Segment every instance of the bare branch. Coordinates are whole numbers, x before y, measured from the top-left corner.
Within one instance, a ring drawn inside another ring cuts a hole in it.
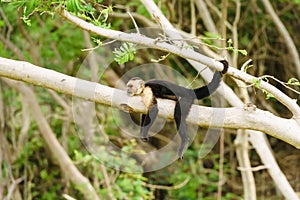
[[[196,52],[189,48],[185,48],[181,46],[172,45],[168,43],[164,42],[160,42],[155,39],[149,38],[145,36],[139,34],[131,33],[125,33],[118,31],[105,29],[94,25],[83,20],[71,14],[64,10],[58,12],[62,17],[83,29],[95,34],[104,36],[113,39],[134,43],[172,53],[193,61],[196,61],[215,69],[219,71],[223,70],[223,65],[215,60],[206,56]],[[275,87],[266,82],[261,81],[260,88],[265,90],[270,93],[280,102],[288,108],[293,114],[296,119],[300,121],[300,108],[295,101],[291,99],[286,95]],[[227,73],[228,74],[249,84],[256,82],[257,78],[245,73],[231,67],[230,67]],[[161,22],[162,23],[168,23],[166,22]],[[150,1],[146,1],[149,3]]]
[[[217,29],[211,15],[208,11],[208,9],[204,0],[196,0],[195,3],[199,12],[199,14],[203,20],[203,22],[207,30],[212,33],[218,33]]]
[[[11,59],[0,58],[0,75],[9,78],[26,82],[58,91],[63,93],[99,103],[120,108],[121,110],[123,105],[127,105],[132,108],[137,112],[145,112],[146,109],[140,97],[128,97],[125,91],[123,91],[106,86],[72,77],[50,70],[36,66],[26,62],[10,60]],[[266,111],[257,109],[255,110],[249,110],[241,108],[211,108],[193,105],[190,114],[188,115],[187,122],[206,127],[220,127],[240,129],[249,129],[262,131],[272,136],[280,139],[300,149],[300,134],[294,130],[300,130],[299,124],[293,119],[286,119],[278,117]],[[159,115],[166,118],[172,118],[174,109],[174,102],[169,100],[161,100],[158,102],[159,110]],[[212,120],[217,113],[219,117],[224,117],[224,120]]]

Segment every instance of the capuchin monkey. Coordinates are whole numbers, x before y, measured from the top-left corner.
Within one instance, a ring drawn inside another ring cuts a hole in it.
[[[176,101],[174,112],[174,116],[176,127],[181,139],[181,143],[178,152],[178,156],[181,160],[183,158],[183,154],[189,143],[189,139],[187,133],[187,128],[186,119],[189,113],[191,107],[195,99],[202,99],[211,95],[218,87],[222,79],[222,75],[226,73],[228,69],[228,62],[225,60],[219,60],[224,66],[222,72],[216,71],[214,74],[211,82],[204,86],[200,87],[196,89],[189,89],[164,80],[152,80],[145,82],[139,77],[135,77],[129,80],[127,84],[127,92],[128,96],[141,95],[143,102],[147,109],[147,114],[142,114],[141,121],[140,137],[144,141],[148,141],[148,133],[150,128],[153,124],[156,118],[158,113],[158,109],[157,102],[156,98],[160,98],[174,100]]]

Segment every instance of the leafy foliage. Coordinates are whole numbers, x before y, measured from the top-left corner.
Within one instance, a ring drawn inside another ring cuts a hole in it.
[[[215,199],[219,174],[218,151],[214,150],[211,155],[202,160],[198,159],[197,154],[198,144],[196,140],[188,150],[183,161],[174,162],[170,168],[161,169],[161,175],[155,172],[143,174],[135,159],[128,157],[128,153],[136,152],[140,149],[137,142],[132,140],[127,142],[120,138],[121,132],[113,122],[122,119],[116,119],[107,112],[107,107],[103,110],[105,120],[101,122],[107,136],[117,140],[121,150],[120,154],[113,152],[107,153],[104,147],[99,147],[104,153],[98,157],[91,156],[83,146],[75,132],[76,127],[65,110],[58,101],[43,88],[35,87],[35,91],[44,114],[60,142],[62,143],[79,170],[91,181],[102,199],[107,199],[109,192],[105,180],[109,179],[113,196],[117,199],[158,199],[157,192],[165,193],[165,199]],[[139,17],[135,19],[140,26],[152,18],[139,0],[125,1],[109,1],[113,5],[108,5],[101,0],[86,1],[82,0],[53,0],[49,1],[39,0],[11,0],[9,5],[6,1],[1,1],[1,12],[0,25],[1,31],[0,54],[4,57],[20,59],[15,50],[19,51],[26,61],[67,74],[76,75],[78,67],[86,55],[81,50],[87,47],[81,30],[66,22],[55,14],[55,10],[63,8],[86,21],[103,28],[109,28],[122,31],[132,28],[132,20],[119,17],[109,17],[113,10],[123,14],[129,9]],[[1,197],[6,195],[11,187],[10,183],[20,177],[22,181],[16,189],[23,199],[62,199],[62,194],[66,192],[77,199],[83,199],[74,186],[68,182],[62,174],[57,162],[50,153],[50,147],[46,146],[37,127],[37,123],[30,118],[30,123],[26,134],[21,134],[25,128],[23,115],[27,112],[18,93],[0,81],[0,121],[1,143],[3,147],[0,152],[1,173],[0,184],[2,190]],[[241,1],[244,16],[239,24],[239,48],[247,50],[233,49],[232,40],[228,40],[226,49],[236,54],[249,55],[260,62],[265,62],[264,68],[254,64],[249,73],[268,74],[275,73],[279,76],[289,77],[295,71],[291,66],[289,57],[282,41],[278,39],[278,35],[265,12],[261,12],[260,4],[255,2]],[[162,56],[161,52],[141,55],[137,55],[134,44],[124,43],[118,48],[114,49],[115,61],[121,64],[131,61],[135,64],[145,62],[145,57],[155,56],[158,61],[177,69],[190,79],[193,71],[188,63],[182,59],[175,56]],[[174,4],[168,1],[158,1],[164,14],[171,19],[172,23],[182,30],[190,33],[190,1],[179,1]],[[224,173],[225,179],[222,199],[239,199],[242,194],[240,175],[236,171],[236,167],[231,160],[225,160]],[[297,6],[290,5],[300,5],[300,0],[289,1],[282,0],[271,2],[277,7],[282,19],[293,19],[286,24],[292,33],[296,32],[299,23]],[[290,177],[298,176],[298,153],[278,141],[273,140],[271,145],[277,147],[276,153],[280,152],[285,158],[281,163]],[[267,196],[276,190],[264,170],[255,176],[261,175],[262,181],[256,181],[261,197]],[[214,50],[220,49],[216,41],[223,39],[217,34],[205,33],[205,37],[201,37],[206,45]],[[188,179],[187,184],[176,190],[160,190],[145,186],[146,182],[156,185],[164,185],[172,187]],[[227,133],[225,155],[234,157],[232,140],[236,135]],[[235,2],[229,1],[228,24],[233,19]],[[121,172],[117,170],[127,166],[136,169],[140,173],[133,174]],[[296,88],[300,86],[299,80],[291,77],[286,84]],[[203,33],[205,29],[201,19],[197,17],[197,33]],[[91,38],[97,46],[101,46],[103,37],[93,35]],[[70,97],[60,94],[59,97],[68,105],[72,105]],[[254,79],[254,86],[260,88],[261,81],[268,80]],[[260,161],[256,155],[251,154],[253,162],[258,165]],[[299,46],[297,34],[291,34],[294,38],[295,43]],[[99,160],[106,160],[104,171]],[[263,91],[269,99],[273,97],[269,93]],[[218,15],[212,12],[214,19],[219,19]],[[230,28],[227,35],[230,39]],[[202,138],[200,133],[196,138]],[[294,159],[296,164],[290,164]],[[119,67],[115,72],[120,73]],[[279,110],[275,104],[274,109]],[[20,18],[24,23],[19,23]],[[298,182],[293,182],[297,186]],[[251,96],[255,99],[256,95]]]
[[[134,54],[135,56],[136,52],[134,44],[130,43],[123,43],[120,48],[115,48],[113,52],[115,56],[114,60],[120,64],[123,64],[134,59]]]
[[[79,0],[67,0],[65,4],[67,10],[73,13],[77,13],[76,14],[82,10],[85,8],[81,5],[81,2],[85,3],[83,2],[85,1]],[[90,10],[93,11],[93,10],[94,9]]]
[[[100,11],[96,10],[93,5],[89,2],[82,0],[65,0],[67,1],[55,0],[51,1],[35,0],[27,1],[23,0],[17,1],[12,0],[11,6],[19,7],[23,7],[23,14],[22,19],[29,27],[31,24],[31,18],[35,12],[39,12],[43,14],[45,13],[49,14],[53,16],[54,14],[54,10],[63,8],[77,16],[87,20],[87,21],[104,28],[109,28],[111,27],[109,23],[106,23],[108,18],[108,14],[112,11],[112,6],[108,6]],[[94,2],[95,5],[102,3],[102,0],[98,0]]]
[[[236,54],[240,53],[245,56],[249,55],[248,54],[246,50],[244,49],[245,50],[235,49],[232,45],[233,43],[231,39],[230,39],[227,41],[228,45],[227,50],[232,51]]]
[[[254,86],[257,88],[261,89],[264,94],[266,95],[266,99],[275,99],[274,95],[273,95],[267,91],[263,89],[260,88],[260,86],[262,79],[261,78],[255,79],[254,79],[253,83],[254,81]],[[266,78],[264,78],[264,81],[268,82],[269,80]]]
[[[288,85],[299,86],[300,86],[300,83],[298,79],[294,78],[290,78],[287,83]]]

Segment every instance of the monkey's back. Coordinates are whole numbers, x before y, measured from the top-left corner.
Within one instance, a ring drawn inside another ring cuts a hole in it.
[[[155,79],[145,82],[145,87],[150,87],[152,90],[154,96],[158,98],[163,98],[175,100],[179,98],[179,97],[183,97],[190,96],[191,98],[196,97],[194,91],[190,89],[186,88],[164,80],[158,80]]]

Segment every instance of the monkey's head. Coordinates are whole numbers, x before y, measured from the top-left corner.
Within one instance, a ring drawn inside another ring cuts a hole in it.
[[[127,95],[129,96],[140,95],[143,91],[145,87],[145,83],[142,79],[138,77],[133,77],[135,78],[131,78],[128,82],[127,85]]]

